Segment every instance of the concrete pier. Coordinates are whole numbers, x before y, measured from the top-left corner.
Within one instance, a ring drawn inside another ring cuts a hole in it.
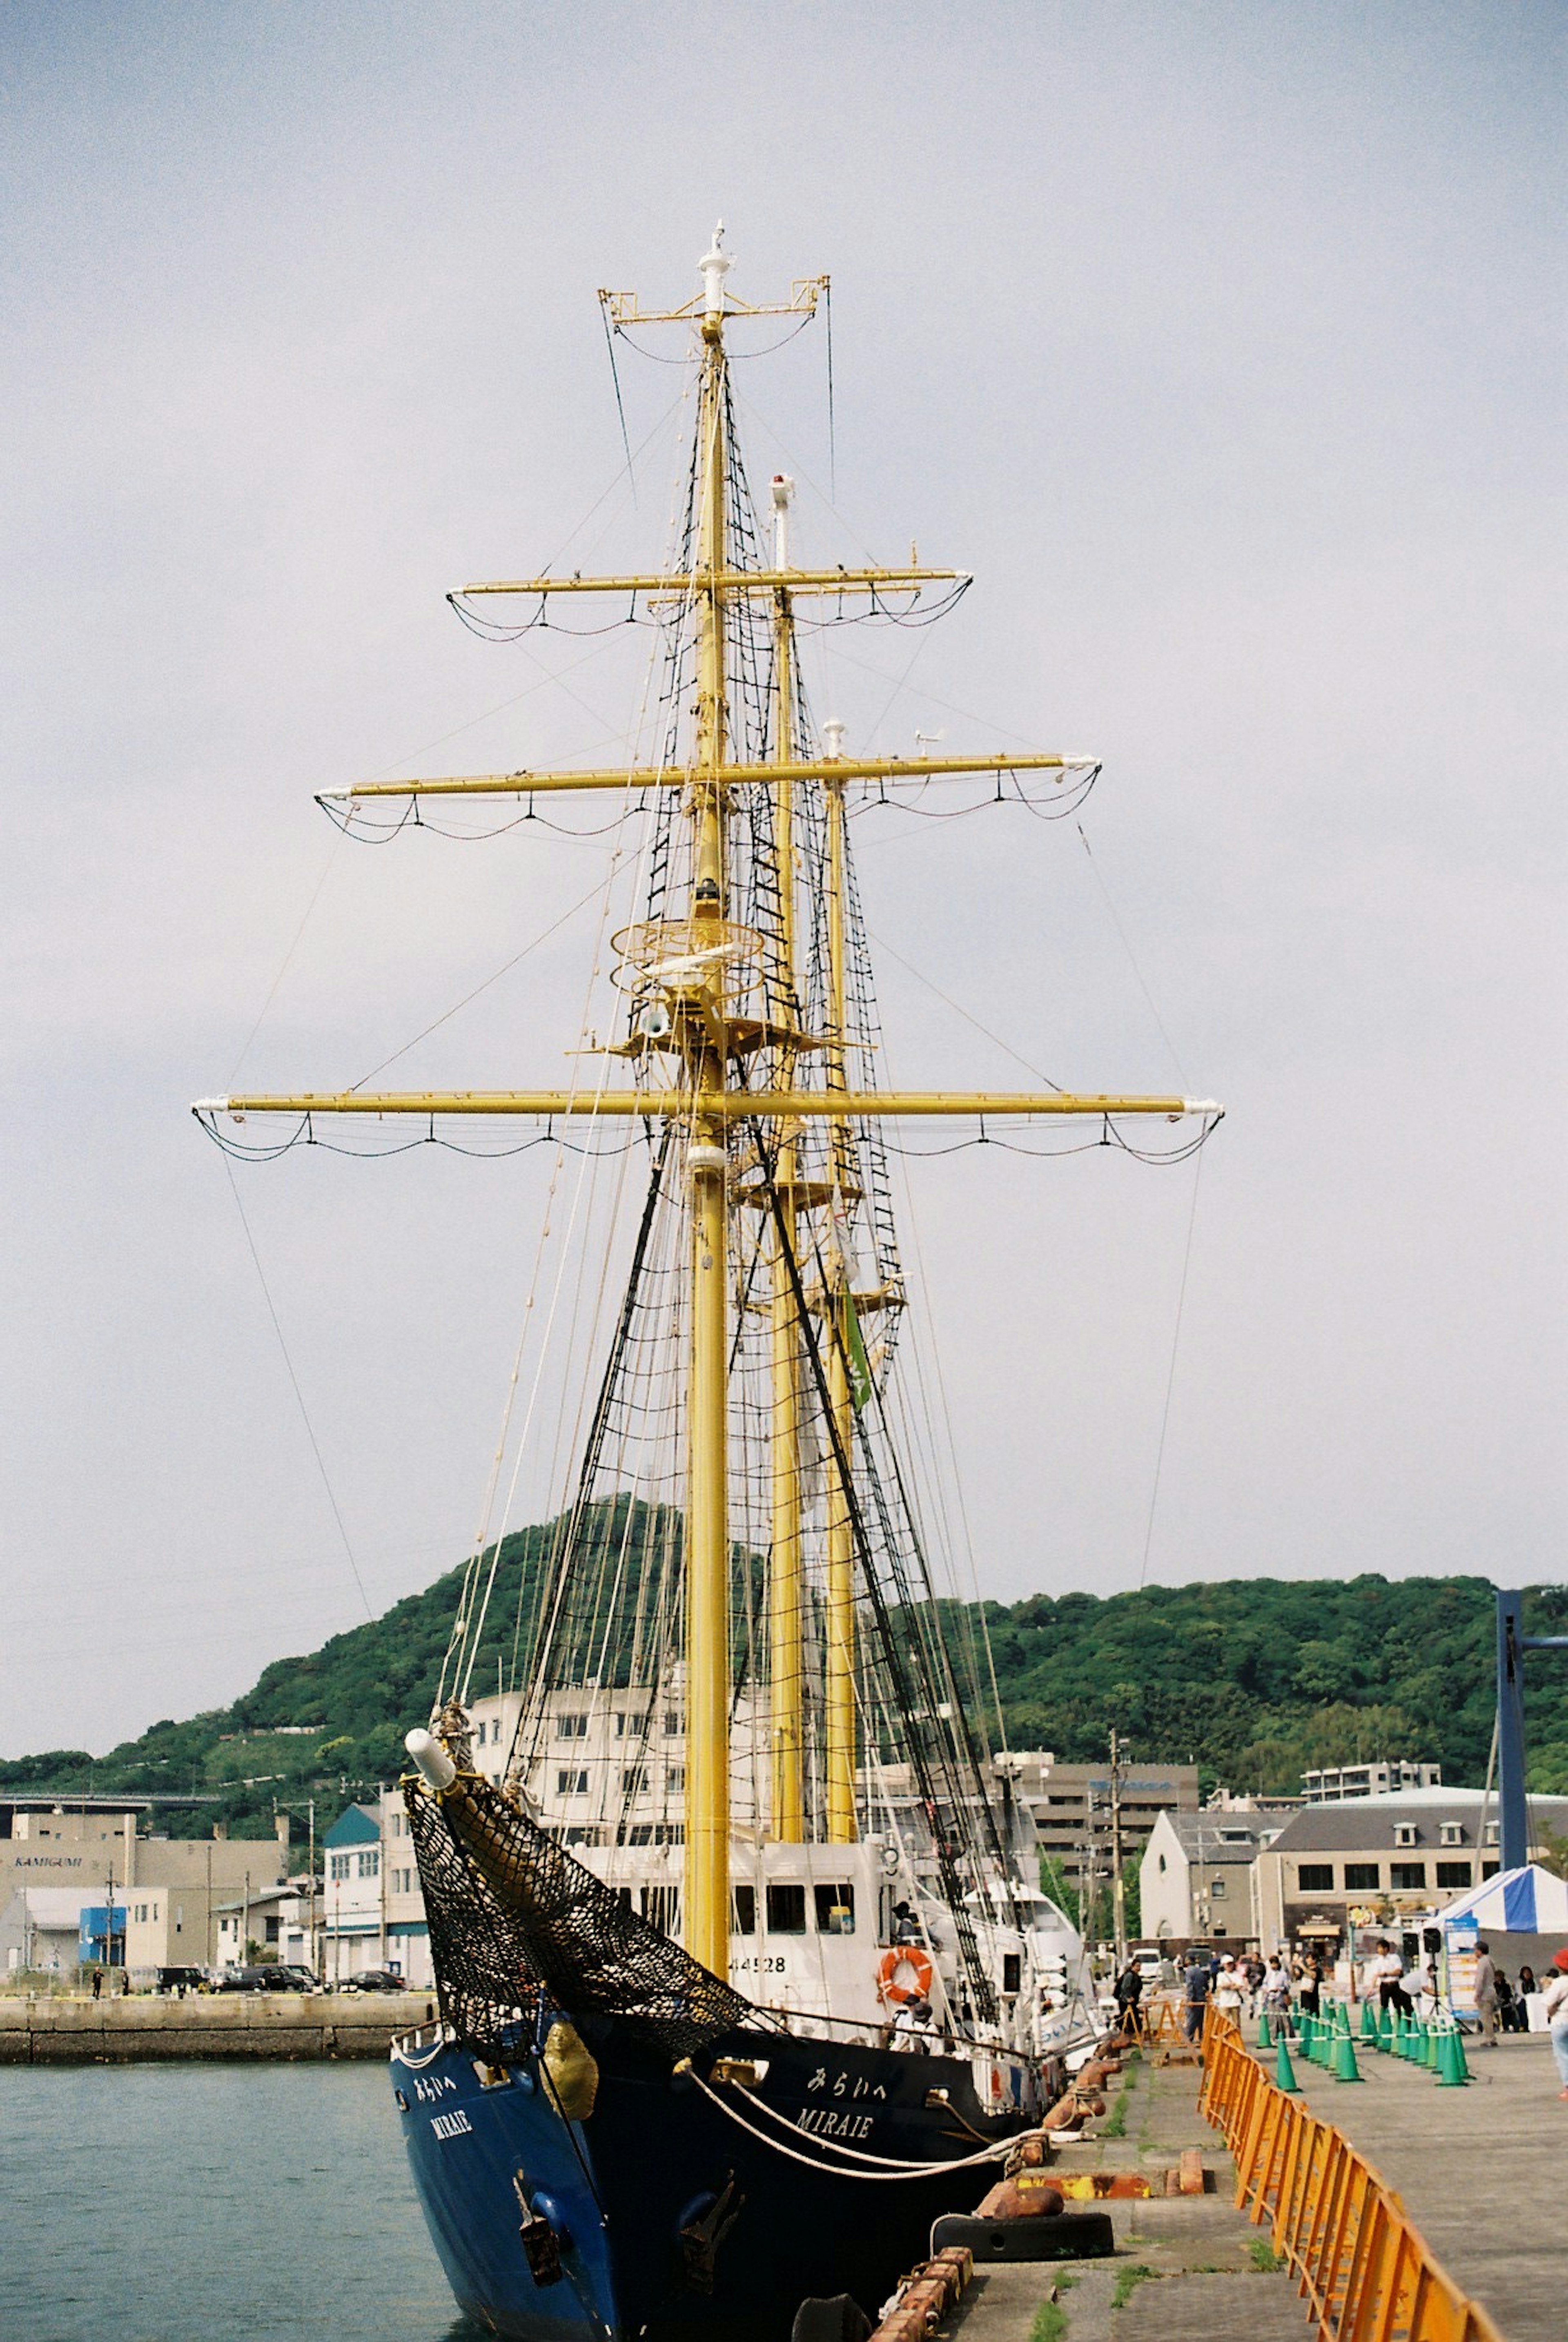
[[[433,2020],[436,2008],[433,1994],[271,1993],[217,1993],[180,1998],[165,1995],[135,1995],[99,1999],[47,1995],[0,1997],[0,2065],[202,2059],[367,2059],[385,2057],[394,2037]]]
[[[1433,2073],[1390,2056],[1357,2048],[1362,2087],[1340,2084],[1303,2058],[1295,2059],[1295,2076],[1313,2114],[1338,2127],[1401,2197],[1409,2217],[1454,2282],[1491,2315],[1506,2342],[1561,2342],[1568,2328],[1568,2259],[1561,2206],[1561,2155],[1568,2141],[1568,2102],[1563,2102],[1548,2037],[1540,2034],[1503,2037],[1493,2051],[1466,2045],[1472,2081],[1464,2089],[1438,2087]],[[1273,2055],[1265,2052],[1261,2063],[1273,2073]]]
[[[1113,2087],[1112,2121],[1120,2107],[1124,2136],[1094,2138],[1063,2150],[1052,2170],[1056,2177],[1081,2171],[1141,2171],[1154,2178],[1177,2163],[1183,2150],[1196,2147],[1215,2176],[1214,2191],[1199,2197],[1112,2200],[1095,2207],[1111,2214],[1118,2246],[1115,2257],[1096,2263],[982,2265],[953,2322],[942,2330],[944,2342],[1031,2342],[1043,2306],[1056,2303],[1065,2342],[1306,2342],[1310,2331],[1294,2282],[1273,2266],[1265,2239],[1233,2205],[1234,2173],[1223,2142],[1197,2113],[1198,2069],[1134,2063]]]

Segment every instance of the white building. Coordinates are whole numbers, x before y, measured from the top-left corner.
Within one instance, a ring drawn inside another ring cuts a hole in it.
[[[384,1791],[375,1803],[350,1805],[323,1840],[325,1868],[320,1904],[321,1949],[325,1980],[330,1986],[375,1967],[394,1970],[414,1989],[426,1989],[434,1982],[424,1908],[401,1792]]]
[[[1140,1867],[1140,1900],[1143,1935],[1146,1941],[1184,1944],[1199,1940],[1233,1946],[1260,1939],[1256,1867],[1259,1857],[1286,1826],[1291,1811],[1261,1806],[1249,1809],[1233,1806],[1194,1812],[1162,1811],[1154,1825]]]
[[[1352,1799],[1442,1786],[1442,1772],[1440,1765],[1419,1762],[1376,1760],[1363,1764],[1306,1771],[1302,1777],[1304,1799],[1307,1804],[1338,1803]]]

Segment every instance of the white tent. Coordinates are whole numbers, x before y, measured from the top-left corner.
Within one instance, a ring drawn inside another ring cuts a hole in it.
[[[1444,1907],[1436,1917],[1445,1930],[1463,1921],[1462,1934],[1476,1929],[1504,1933],[1543,1934],[1568,1933],[1568,1883],[1533,1863],[1495,1875]]]

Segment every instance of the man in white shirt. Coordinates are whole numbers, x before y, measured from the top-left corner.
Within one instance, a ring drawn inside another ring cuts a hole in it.
[[[1382,2007],[1409,2015],[1410,2002],[1403,1983],[1404,1967],[1403,1958],[1387,1939],[1380,1939],[1373,1971],[1376,1980]]]
[[[1568,1947],[1555,1953],[1552,1965],[1553,1973],[1545,1987],[1544,2006],[1550,2037],[1561,2084],[1560,2098],[1568,2102]]]

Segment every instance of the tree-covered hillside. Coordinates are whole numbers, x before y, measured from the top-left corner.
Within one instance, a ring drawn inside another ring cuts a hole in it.
[[[1449,1782],[1480,1782],[1486,1767],[1494,1704],[1493,1591],[1482,1577],[1234,1580],[1095,1597],[1084,1593],[984,1606],[1010,1745],[1049,1747],[1067,1760],[1103,1756],[1113,1725],[1134,1758],[1193,1758],[1237,1789],[1294,1790],[1303,1767],[1375,1756],[1437,1760]],[[454,1569],[375,1621],[332,1638],[313,1654],[275,1661],[235,1705],[178,1723],[166,1719],[102,1756],[60,1750],[0,1763],[0,1791],[203,1791],[216,1797],[167,1826],[204,1834],[214,1819],[265,1824],[275,1806],[315,1795],[328,1805],[396,1777],[404,1731],[426,1715],[459,1599],[462,1572]],[[556,1525],[542,1523],[504,1540],[474,1685],[493,1687],[500,1657],[509,1672],[520,1598],[534,1587]],[[1568,1661],[1543,1654],[1529,1665],[1527,1700],[1531,1780],[1535,1788],[1568,1794]],[[630,1558],[618,1581],[629,1617],[651,1539],[674,1535],[669,1516],[620,1499],[594,1512],[588,1539],[614,1541]],[[1568,1632],[1568,1588],[1539,1588],[1527,1597],[1526,1625],[1538,1632]],[[737,1585],[755,1568],[737,1563]]]

